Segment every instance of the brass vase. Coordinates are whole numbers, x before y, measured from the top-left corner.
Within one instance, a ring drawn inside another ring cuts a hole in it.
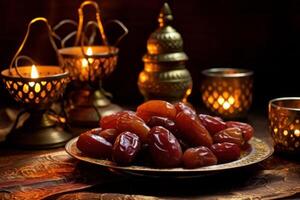
[[[192,90],[192,79],[189,71],[185,68],[185,64],[188,59],[187,55],[183,51],[183,41],[181,36],[170,24],[173,18],[169,5],[165,2],[161,10],[158,18],[159,26],[150,36],[147,42],[147,48],[148,52],[143,56],[144,69],[140,74],[138,80],[139,89],[146,100],[155,99],[160,99],[172,102],[181,101],[186,101]]]

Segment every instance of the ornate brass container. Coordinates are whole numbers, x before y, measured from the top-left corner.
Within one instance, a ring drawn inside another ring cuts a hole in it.
[[[281,152],[293,154],[298,154],[299,156],[300,150],[300,97],[286,97],[284,98],[280,98],[274,99],[269,102],[268,115],[269,113],[269,128],[273,141],[276,152]]]
[[[69,140],[73,135],[64,129],[63,123],[65,122],[65,118],[56,113],[50,109],[51,104],[62,96],[67,84],[69,81],[69,73],[63,70],[59,66],[37,65],[29,56],[19,55],[23,48],[26,42],[30,32],[31,24],[38,22],[42,22],[46,24],[48,29],[49,38],[52,45],[57,54],[58,54],[56,46],[53,38],[54,34],[48,22],[45,18],[35,18],[29,23],[26,35],[23,41],[11,62],[10,67],[0,73],[6,88],[14,98],[15,100],[23,105],[23,110],[18,115],[15,123],[10,134],[8,136],[8,141],[18,146],[34,148],[43,148],[63,146],[65,142]],[[25,113],[29,113],[29,116],[21,127],[17,127],[21,118]],[[18,63],[21,59],[29,61],[32,65],[18,66]]]
[[[144,65],[144,70],[140,73],[138,81],[139,90],[144,96],[145,100],[154,99],[161,99],[173,102],[178,101],[186,101],[192,90],[192,79],[189,71],[185,68],[185,64],[188,59],[187,55],[183,51],[183,41],[181,35],[169,24],[173,19],[170,8],[166,2],[162,8],[158,18],[159,28],[151,34],[147,42],[147,47],[148,53],[143,57]]]

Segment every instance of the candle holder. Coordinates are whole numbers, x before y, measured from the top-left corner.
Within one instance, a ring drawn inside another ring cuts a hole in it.
[[[67,111],[70,122],[75,125],[86,126],[94,126],[98,125],[99,121],[102,116],[108,115],[122,110],[120,107],[110,102],[111,95],[103,90],[101,82],[103,78],[109,76],[115,69],[117,63],[119,50],[116,46],[117,44],[128,32],[127,28],[118,20],[112,20],[111,22],[115,23],[121,27],[124,32],[117,40],[116,44],[112,45],[109,45],[107,39],[101,19],[99,6],[96,2],[90,1],[83,2],[78,10],[79,16],[79,22],[77,23],[71,20],[64,20],[54,27],[55,31],[65,24],[71,24],[77,27],[77,30],[68,34],[65,38],[61,39],[61,44],[62,48],[58,50],[63,60],[63,68],[70,72],[73,87],[68,95],[68,102]],[[96,21],[89,21],[83,29],[83,23],[84,19],[83,10],[87,5],[95,7],[96,13]],[[103,45],[92,45],[96,33],[94,32],[89,40],[86,37],[86,32],[89,26],[95,27],[99,32],[102,39]],[[74,47],[65,47],[66,42],[76,35]],[[88,46],[84,42],[88,40]]]
[[[287,97],[285,98],[280,98],[274,99],[269,102],[268,112],[269,114],[269,128],[273,141],[276,152],[295,153],[300,153],[300,97]]]
[[[252,78],[253,72],[249,70],[244,69],[224,68],[213,68],[202,71],[203,79],[202,86],[201,84],[202,99],[207,108],[215,114],[222,117],[227,119],[240,118],[245,117],[245,116],[251,105],[252,101],[252,94],[253,80]]]
[[[29,56],[19,55],[25,44],[30,33],[31,25],[37,22],[41,22],[45,23],[48,29],[49,38],[52,45],[57,54],[58,54],[56,46],[53,37],[53,33],[47,19],[43,18],[35,18],[30,22],[24,39],[12,60],[8,69],[3,70],[1,73],[2,78],[6,88],[15,100],[23,105],[23,110],[18,115],[15,123],[10,134],[8,136],[8,141],[19,146],[35,148],[45,148],[63,146],[65,142],[73,136],[63,128],[64,118],[54,112],[50,108],[51,104],[61,97],[68,82],[69,73],[64,71],[58,66],[37,65]],[[25,113],[29,113],[30,115],[21,127],[17,128],[21,118]],[[24,60],[29,61],[32,65],[17,66],[20,60]]]

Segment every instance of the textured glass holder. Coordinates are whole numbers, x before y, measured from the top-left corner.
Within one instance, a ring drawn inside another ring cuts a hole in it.
[[[283,98],[272,99],[269,103],[269,128],[271,135],[273,139],[274,147],[277,152],[298,153],[300,152],[300,97],[287,97]]]
[[[238,118],[245,117],[252,103],[253,73],[252,71],[244,69],[224,68],[213,68],[202,71],[203,79],[201,86],[202,99],[207,108],[212,112],[217,115],[227,119]]]

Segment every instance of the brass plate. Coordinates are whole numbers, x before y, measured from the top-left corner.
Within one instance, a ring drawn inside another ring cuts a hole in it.
[[[113,171],[134,175],[153,177],[163,177],[186,178],[199,177],[208,175],[214,173],[221,172],[225,170],[244,167],[260,162],[271,156],[273,152],[273,148],[271,147],[265,142],[255,137],[250,140],[251,147],[247,150],[243,152],[240,159],[232,162],[193,169],[175,168],[169,168],[163,169],[144,166],[133,165],[129,166],[119,166],[115,163],[111,161],[99,159],[88,157],[82,153],[76,146],[76,144],[78,137],[71,139],[66,145],[65,148],[68,153],[73,157],[79,160],[99,165],[100,166],[106,167]]]

